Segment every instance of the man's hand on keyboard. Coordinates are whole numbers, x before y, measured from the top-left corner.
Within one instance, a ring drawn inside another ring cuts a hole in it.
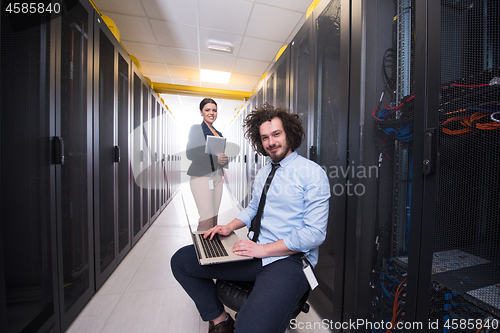
[[[245,227],[244,223],[238,219],[235,219],[226,225],[217,225],[204,233],[204,238],[210,237],[212,240],[215,234],[219,234],[223,236],[225,236],[229,235],[232,231]]]
[[[211,240],[217,234],[219,234],[223,236],[225,236],[229,235],[232,231],[227,225],[216,225],[216,226],[210,229],[204,233],[204,237],[205,239],[209,237]]]

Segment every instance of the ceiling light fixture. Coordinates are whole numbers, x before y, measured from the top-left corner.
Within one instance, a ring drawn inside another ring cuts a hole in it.
[[[229,53],[233,53],[233,45],[231,44],[232,43],[209,40],[208,43],[208,48],[209,50],[218,51]]]
[[[200,80],[204,82],[210,82],[215,83],[228,84],[231,74],[230,72],[214,71],[215,70],[200,69]]]

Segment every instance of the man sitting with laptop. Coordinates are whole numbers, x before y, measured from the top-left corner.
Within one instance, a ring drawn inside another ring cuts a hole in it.
[[[288,110],[274,107],[266,103],[251,112],[244,121],[246,139],[250,140],[253,148],[263,155],[270,156],[272,163],[259,170],[255,179],[251,203],[228,225],[218,225],[205,232],[204,238],[212,238],[216,235],[227,236],[235,230],[245,227],[250,228],[249,239],[238,241],[232,248],[232,252],[239,256],[254,257],[250,260],[229,262],[212,265],[200,265],[194,247],[190,245],[177,251],[171,259],[171,267],[174,276],[195,303],[202,319],[209,322],[209,332],[253,332],[284,332],[288,326],[295,306],[309,288],[308,279],[303,268],[303,262],[309,262],[314,268],[318,259],[318,249],[325,239],[328,219],[330,188],[326,172],[317,164],[299,155],[295,151],[301,144],[304,133],[299,117]],[[236,322],[226,312],[223,305],[218,299],[213,279],[255,282],[252,292],[238,314]]]

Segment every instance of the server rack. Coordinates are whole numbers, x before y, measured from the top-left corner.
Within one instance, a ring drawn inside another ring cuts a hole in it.
[[[431,217],[423,228],[432,228],[434,237],[421,242],[432,249],[432,254],[425,253],[425,269],[430,273],[426,276],[421,275],[422,287],[428,287],[427,301],[416,305],[416,313],[426,317],[435,325],[429,328],[429,332],[491,332],[500,331],[500,238],[498,218],[499,176],[488,171],[498,166],[499,153],[493,148],[500,138],[498,115],[500,90],[500,41],[499,37],[500,5],[497,1],[475,1],[455,3],[443,0],[439,5],[433,4],[428,7],[441,22],[439,38],[429,35],[429,45],[434,46],[441,52],[432,53],[433,59],[441,67],[429,73],[429,80],[436,80],[428,107],[428,127],[437,132],[435,175],[424,178],[425,190],[424,195],[436,199],[431,202],[424,201],[424,209]]]
[[[2,11],[2,203],[2,240],[2,272],[2,286],[2,331],[44,331],[65,329],[87,302],[94,291],[92,220],[92,108],[92,7],[87,3],[62,4],[63,15],[51,21],[45,18],[38,22],[31,19],[27,28],[20,19],[14,26]],[[19,139],[18,143],[11,145],[9,137]]]
[[[143,165],[144,169],[141,170],[142,179],[142,201],[143,199],[142,208],[142,229],[147,230],[150,224],[151,201],[152,203],[151,194],[151,167],[152,163],[151,146],[151,118],[152,110],[150,110],[150,100],[151,96],[150,87],[147,82],[143,84],[142,93],[142,127],[143,135],[144,137],[142,155],[143,153]]]
[[[150,193],[150,213],[150,221],[154,220],[156,213],[156,195],[157,167],[157,142],[156,138],[158,133],[157,132],[157,108],[156,97],[152,91],[150,93],[150,108],[151,112],[148,127],[149,127],[149,131],[147,135],[149,144],[151,161],[150,172],[150,185],[149,189]]]
[[[493,217],[498,213],[489,200],[495,200],[498,191],[494,189],[497,179],[493,176],[485,183],[486,170],[494,165],[498,156],[487,145],[498,140],[497,123],[491,116],[497,109],[499,96],[495,79],[498,75],[498,4],[490,1],[378,1],[354,3],[351,15],[352,21],[364,23],[352,31],[351,79],[350,120],[350,156],[355,157],[357,167],[378,166],[376,177],[354,177],[353,181],[366,189],[364,196],[348,197],[346,275],[355,277],[346,281],[343,320],[365,319],[370,325],[362,327],[366,331],[385,331],[380,323],[407,324],[390,331],[467,332],[495,331],[498,320],[498,293],[494,293],[498,280],[498,229]],[[371,302],[371,308],[362,307]]]
[[[287,107],[290,105],[289,100],[290,92],[289,94],[290,80],[289,81],[290,73],[290,47],[287,46],[273,65],[271,69],[264,80],[266,88],[266,93],[263,100],[274,106]]]
[[[354,134],[349,143],[354,165],[359,172],[352,176],[353,184],[363,190],[363,194],[348,198],[347,231],[346,276],[351,275],[356,278],[346,280],[344,320],[356,318],[364,320],[363,330],[381,331],[390,326],[390,331],[403,331],[394,325],[414,322],[410,318],[416,314],[409,304],[423,295],[408,267],[417,267],[420,259],[413,257],[422,247],[415,243],[420,235],[419,228],[422,224],[422,158],[424,107],[416,106],[427,98],[418,88],[430,84],[425,77],[419,76],[427,65],[426,52],[415,45],[426,39],[417,16],[426,3],[410,1],[379,1],[367,3],[356,3],[351,14],[353,21],[362,23],[352,32],[352,61],[353,65],[351,86],[350,133]],[[400,261],[394,258],[403,258],[407,266],[403,269]],[[418,296],[409,292],[413,287]],[[354,228],[362,228],[361,232],[356,232]]]
[[[131,94],[130,85],[130,67],[131,61],[127,56],[120,53],[118,55],[118,71],[117,114],[117,146],[115,149],[118,156],[114,157],[117,162],[117,177],[118,189],[117,193],[118,205],[117,209],[118,225],[118,261],[119,263],[131,248],[131,233],[130,229],[131,223],[131,211],[130,207],[131,199],[131,167],[129,153],[130,149],[129,140],[129,134],[131,131],[131,117],[130,98]]]
[[[259,84],[257,88],[256,89],[257,92],[255,96],[256,100],[255,99],[256,104],[254,105],[259,105],[265,102],[267,98],[265,94],[266,94],[266,89],[265,91],[266,84],[266,80],[263,79]]]
[[[303,144],[296,150],[299,154],[314,161],[312,137],[313,129],[308,127],[315,122],[312,118],[314,115],[314,85],[308,83],[314,82],[315,64],[314,35],[313,37],[314,28],[313,23],[314,15],[310,15],[293,39],[290,45],[291,49],[290,74],[290,107],[292,111],[298,114],[302,121],[305,133],[305,138]]]
[[[50,22],[45,22],[40,19],[32,25],[27,25],[25,21],[11,21],[2,5],[1,22],[1,50],[2,54],[1,71],[1,158],[1,214],[2,242],[1,255],[3,267],[0,274],[2,282],[1,317],[0,329],[5,332],[19,331],[26,328],[34,330],[47,330],[58,325],[58,285],[54,282],[57,275],[56,239],[55,192],[56,185],[54,161],[52,157],[51,138],[55,136],[55,112],[49,107],[56,99],[51,100],[50,89],[54,72],[53,52],[45,45],[50,45],[52,29]]]
[[[147,195],[143,190],[144,186],[147,186],[146,158],[146,142],[144,138],[143,124],[144,122],[143,118],[144,114],[143,109],[144,104],[143,99],[144,95],[142,90],[148,90],[148,84],[135,64],[133,64],[131,77],[132,81],[132,101],[133,109],[132,116],[131,147],[132,179],[132,194],[133,202],[132,206],[133,210],[132,244],[134,245],[140,238],[146,230],[143,223],[144,211],[146,209]]]
[[[276,78],[275,88],[274,105],[287,108],[290,106],[290,68],[291,64],[290,57],[291,51],[289,46],[282,52],[279,58],[274,65]]]
[[[53,107],[55,111],[55,154],[59,159],[54,161],[56,180],[56,216],[57,226],[58,286],[61,329],[65,330],[92,296],[95,287],[94,280],[93,220],[92,163],[92,82],[93,54],[93,8],[88,2],[77,2],[70,10],[53,22],[53,47],[45,45],[53,51],[55,64],[54,79],[55,98]]]
[[[348,99],[350,43],[350,5],[348,1],[334,0],[320,3],[313,13],[314,29],[313,34],[315,47],[315,67],[314,80],[310,83],[316,92],[314,100],[314,122],[310,126],[314,132],[312,136],[314,149],[312,156],[318,164],[324,168],[329,178],[331,191],[329,219],[326,240],[320,247],[318,264],[315,271],[320,283],[319,287],[311,293],[311,302],[324,318],[330,319],[336,322],[342,322],[344,297],[343,292],[345,283],[346,209],[347,199],[352,189],[349,182],[348,168],[351,164],[351,158],[348,148],[349,129]]]
[[[275,93],[276,72],[275,66],[273,66],[273,68],[267,75],[264,82],[266,87],[264,101],[270,103],[271,105],[275,105]]]
[[[128,151],[129,115],[129,88],[128,83],[130,59],[101,17],[95,12],[94,47],[95,57],[94,72],[94,163],[98,166],[94,173],[94,212],[96,248],[96,289],[100,288],[130,248],[129,226],[130,222],[129,209],[129,180],[127,176],[129,171]],[[122,153],[127,160],[121,161]],[[122,230],[119,229],[119,225],[126,227]],[[119,172],[123,167],[122,178]],[[120,212],[120,205],[125,209]],[[125,145],[121,150],[119,144]],[[120,199],[126,200],[121,203]],[[125,244],[120,245],[120,241]]]

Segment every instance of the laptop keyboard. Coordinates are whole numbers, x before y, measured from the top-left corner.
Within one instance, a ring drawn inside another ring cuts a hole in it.
[[[218,236],[219,235],[215,235],[213,239],[211,241],[209,238],[205,239],[202,234],[198,234],[199,239],[202,246],[205,254],[207,258],[226,257],[228,256],[227,252],[221,242]]]

